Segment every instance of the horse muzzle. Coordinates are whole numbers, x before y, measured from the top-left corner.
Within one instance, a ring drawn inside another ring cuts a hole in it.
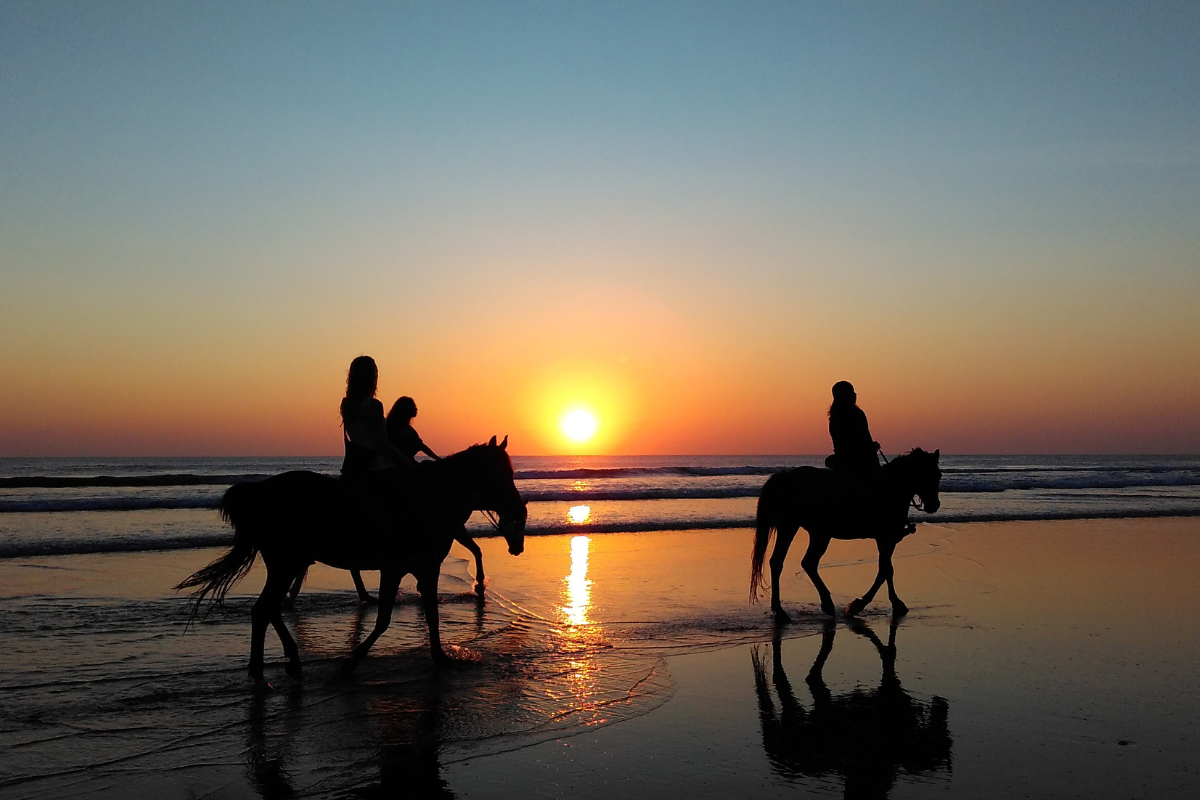
[[[934,513],[938,511],[940,507],[940,498],[934,497],[927,501],[923,499],[922,504],[923,510],[927,513]]]
[[[510,516],[502,515],[499,524],[499,531],[505,538],[509,546],[509,552],[513,555],[520,555],[524,548],[524,532],[528,513],[526,507],[523,503],[517,507],[517,511]]]

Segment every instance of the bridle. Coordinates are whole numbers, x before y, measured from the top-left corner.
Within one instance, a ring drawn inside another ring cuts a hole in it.
[[[918,511],[925,512],[924,504],[923,501],[918,501],[920,494],[915,493],[910,499],[910,506]],[[877,449],[880,456],[883,458],[885,465],[891,464],[890,463],[883,451],[881,445]]]

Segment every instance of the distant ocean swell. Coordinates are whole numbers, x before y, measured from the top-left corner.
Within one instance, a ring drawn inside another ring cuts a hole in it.
[[[999,468],[943,469],[942,492],[995,492],[1013,489],[1076,488],[1123,488],[1143,486],[1185,486],[1200,485],[1200,470],[1174,467],[1141,467],[1089,466],[1085,468],[1061,467],[1045,468],[1013,467]],[[0,489],[43,488],[47,489],[127,487],[218,486],[258,481],[271,476],[265,473],[243,474],[169,474],[134,476],[98,476],[80,477],[44,476],[0,477]],[[791,467],[781,466],[701,467],[675,466],[671,467],[598,468],[556,470],[518,470],[515,475],[517,481],[577,481],[625,479],[641,477],[656,479],[755,476],[767,476]],[[719,494],[713,496],[752,496]],[[675,495],[689,498],[695,495]]]
[[[190,475],[150,476],[143,478],[40,478],[0,479],[0,489],[42,489],[51,491],[20,495],[0,496],[0,513],[87,511],[121,511],[161,509],[216,508],[220,493],[215,487],[262,480],[264,474],[215,476]],[[946,494],[990,494],[1026,490],[1113,490],[1158,487],[1200,487],[1200,471],[1186,470],[1072,470],[1012,473],[944,474],[940,490]],[[562,487],[546,486],[544,477],[540,486],[520,486],[523,497],[530,501],[594,502],[681,499],[706,500],[757,497],[763,482],[756,480],[715,485],[642,485],[630,487],[571,485]],[[169,489],[173,487],[197,487],[196,491],[82,496],[50,492],[75,488]],[[725,475],[772,474],[773,470],[763,473],[719,473]]]
[[[128,552],[167,551],[231,546],[233,533],[229,528],[217,531],[183,536],[142,535],[117,538],[66,539],[41,538],[37,541],[0,541],[0,558],[23,558],[47,556]],[[917,523],[944,524],[987,522],[1051,521],[1085,519],[1126,519],[1200,516],[1200,506],[1192,505],[1146,509],[1033,511],[1006,513],[990,512],[965,512],[911,517]],[[754,518],[724,518],[580,524],[534,524],[527,528],[526,535],[543,535],[659,532],[684,530],[747,529],[754,527]],[[492,527],[478,523],[470,526],[471,535],[482,538],[497,535]]]

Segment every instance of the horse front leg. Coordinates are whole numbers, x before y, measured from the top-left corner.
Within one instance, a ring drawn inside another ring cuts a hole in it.
[[[454,540],[463,546],[474,556],[476,569],[475,574],[476,579],[475,590],[477,594],[483,595],[484,591],[484,579],[485,579],[481,549],[471,536],[464,530],[454,536]]]
[[[830,541],[829,536],[819,536],[810,532],[809,546],[802,560],[802,568],[809,577],[819,594],[822,611],[831,617],[835,615],[835,607],[830,593],[826,585],[819,575],[818,570],[820,560],[826,551]]]
[[[272,689],[264,676],[264,657],[265,635],[268,624],[281,613],[281,601],[291,581],[291,573],[269,565],[267,569],[268,573],[265,585],[251,611],[251,619],[252,623],[249,674],[254,681],[256,691],[266,691]]]
[[[370,595],[366,588],[359,570],[351,568],[350,573],[361,605],[373,605],[378,601],[374,597]]]
[[[445,653],[440,640],[438,600],[437,596],[440,571],[440,564],[431,570],[423,571],[417,578],[418,590],[421,596],[424,613],[427,622],[431,656],[435,663],[442,664],[446,663],[450,660]]]
[[[877,576],[869,590],[861,597],[852,601],[847,607],[846,613],[851,616],[858,614],[871,602],[879,589],[886,581],[889,586],[889,593],[892,599],[894,612],[901,613],[907,612],[907,608],[900,604],[904,611],[898,611],[896,604],[899,600],[895,595],[892,586],[893,570],[892,555],[896,546],[894,542],[887,543],[881,540],[877,540],[879,556]]]
[[[785,559],[791,544],[798,530],[798,526],[792,527],[786,528],[777,528],[776,541],[769,561],[771,572],[771,607],[776,624],[786,624],[792,621],[790,617],[782,608],[780,596],[780,579]]]
[[[344,674],[351,674],[378,639],[389,627],[395,599],[403,573],[396,569],[385,569],[380,572],[379,601],[376,622],[374,628],[364,641],[355,648],[347,664],[343,669]]]

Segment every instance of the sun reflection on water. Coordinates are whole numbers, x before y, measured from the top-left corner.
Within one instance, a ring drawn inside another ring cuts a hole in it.
[[[590,506],[584,505],[571,506],[567,513],[567,517],[570,522],[574,524],[582,524],[589,521],[591,512]],[[584,558],[584,568],[586,572],[586,552]]]
[[[591,581],[587,577],[590,540],[587,536],[575,536],[571,541],[571,572],[565,579],[567,604],[562,609],[570,626],[580,626],[589,624],[588,613],[591,603]],[[579,508],[588,509],[584,506]]]

